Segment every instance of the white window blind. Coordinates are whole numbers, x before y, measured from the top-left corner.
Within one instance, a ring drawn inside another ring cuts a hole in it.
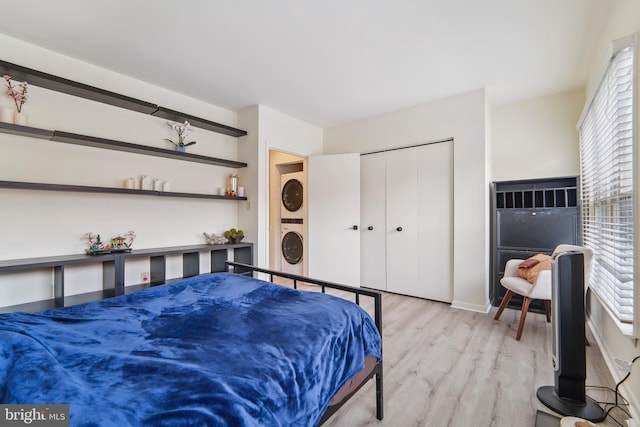
[[[634,314],[634,286],[633,267],[634,261],[633,162],[634,140],[633,134],[634,118],[634,46],[628,45],[614,53],[603,77],[583,116],[579,126],[581,165],[581,196],[584,244],[595,251],[589,285],[600,297],[621,323],[632,323]]]

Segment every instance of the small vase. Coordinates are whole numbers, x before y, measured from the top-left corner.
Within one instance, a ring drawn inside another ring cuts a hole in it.
[[[14,121],[14,116],[13,109],[8,107],[3,107],[1,108],[0,109],[0,121],[9,123],[13,123]]]
[[[181,152],[186,152],[186,147],[184,146],[176,146],[176,151]]]
[[[25,126],[28,124],[28,116],[26,113],[22,112],[15,112],[14,115],[14,124]]]
[[[141,189],[144,190],[153,190],[153,185],[152,181],[150,177],[146,175],[141,175],[140,179],[141,185]]]

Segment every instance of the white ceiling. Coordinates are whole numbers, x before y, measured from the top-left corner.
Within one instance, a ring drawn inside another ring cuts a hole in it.
[[[614,2],[599,0],[183,0],[120,0],[98,1],[76,0],[27,0],[13,1],[0,0],[2,11],[11,10],[0,19],[0,33],[213,103],[233,111],[259,103],[323,128],[486,86],[490,103],[505,103],[584,87],[593,44]]]

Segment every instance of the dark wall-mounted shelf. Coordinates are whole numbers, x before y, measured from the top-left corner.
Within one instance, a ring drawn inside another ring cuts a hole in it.
[[[208,199],[233,200],[247,200],[247,197],[231,196],[225,196],[210,194],[174,192],[169,192],[150,190],[144,190],[121,188],[73,185],[42,183],[7,181],[0,181],[0,188],[29,190],[74,192],[124,194],[146,196],[169,197]]]
[[[54,135],[54,131],[9,123],[0,121],[0,132],[7,134],[11,134],[20,136],[29,137],[48,140],[52,140]]]
[[[221,124],[213,122],[184,113],[158,106],[155,112],[151,113],[151,115],[176,122],[183,122],[187,119],[192,126],[223,134],[236,137],[244,136],[248,133],[245,131]]]
[[[246,131],[162,107],[155,104],[105,90],[78,82],[4,61],[0,61],[0,75],[7,74],[18,81],[24,81],[36,86],[122,108],[171,120],[181,122],[188,120],[192,126],[218,133],[235,137],[247,135]]]
[[[133,153],[166,158],[233,168],[238,168],[247,167],[247,163],[211,157],[195,154],[125,142],[72,133],[54,130],[46,130],[32,127],[0,122],[0,133],[13,134],[21,136],[30,137],[58,142]]]

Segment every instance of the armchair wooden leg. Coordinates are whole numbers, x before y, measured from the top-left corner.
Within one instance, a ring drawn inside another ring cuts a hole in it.
[[[525,322],[528,309],[531,299],[527,297],[524,297],[522,307],[520,320],[517,333],[516,340],[520,340]]]
[[[503,298],[503,299],[495,316],[494,315],[494,320],[499,320],[500,317],[505,308],[510,300],[515,294],[515,293],[510,290],[507,290],[507,292]]]
[[[549,300],[544,300],[545,311],[546,317],[546,321],[549,322],[551,321],[551,301]]]

